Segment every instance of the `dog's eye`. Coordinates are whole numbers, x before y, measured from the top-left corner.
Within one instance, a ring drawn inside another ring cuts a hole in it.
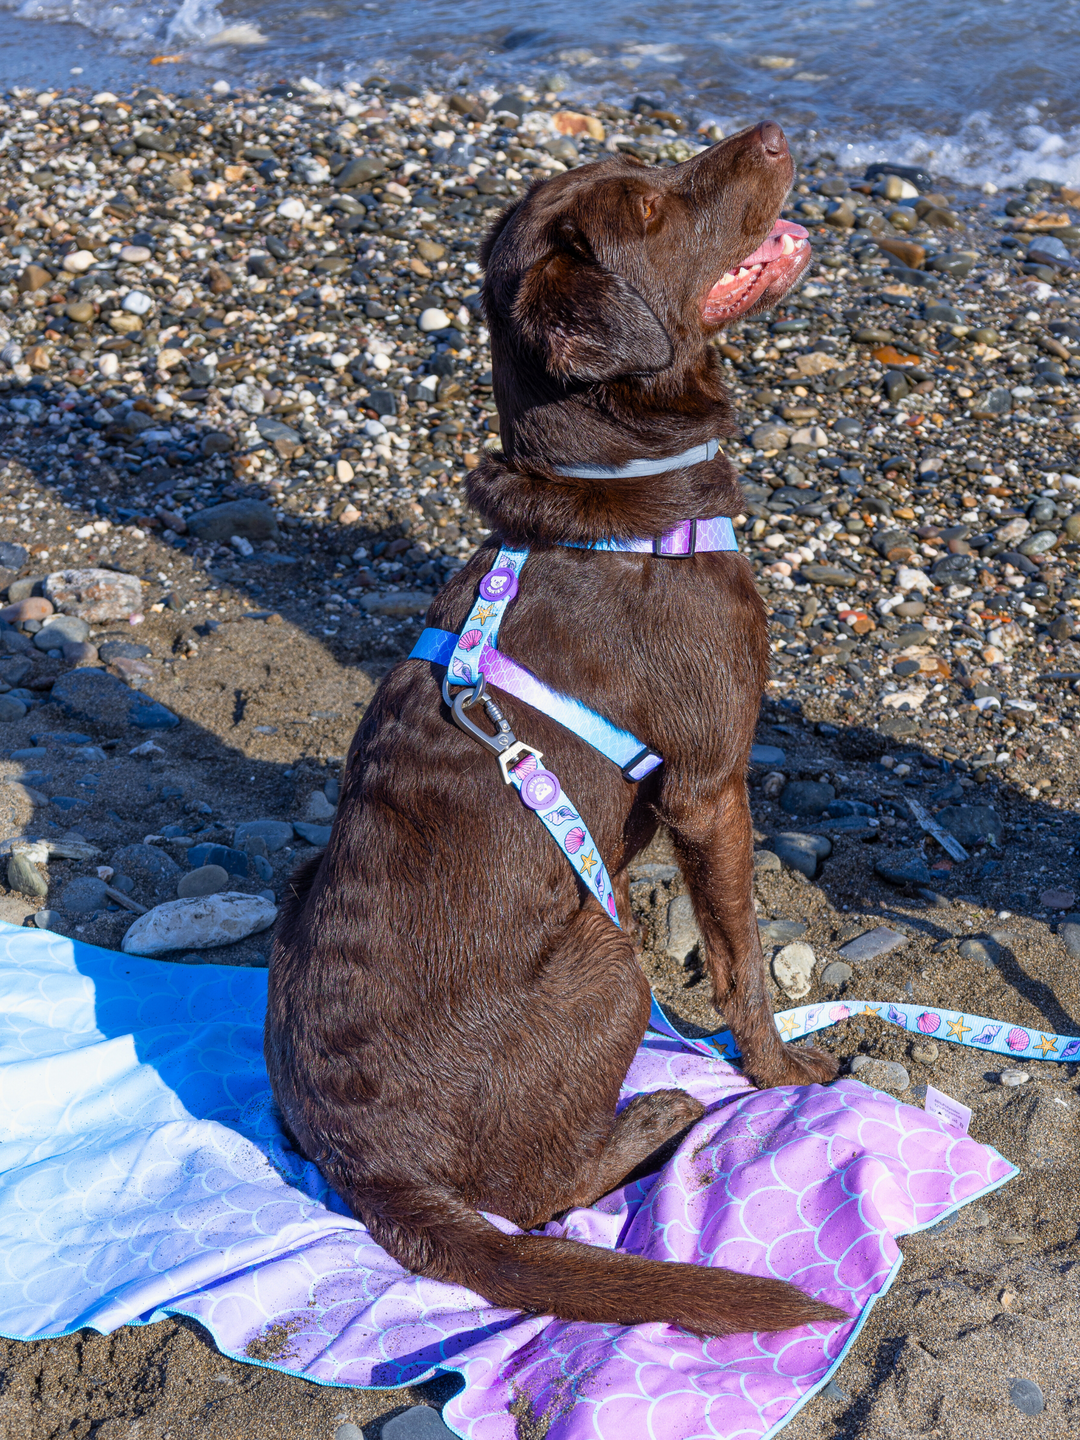
[[[643,215],[646,220],[652,217],[655,208],[651,202],[645,201],[643,209]]]

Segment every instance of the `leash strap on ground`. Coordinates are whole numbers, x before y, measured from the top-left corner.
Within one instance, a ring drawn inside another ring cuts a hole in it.
[[[871,1016],[918,1035],[995,1053],[1014,1061],[1031,1060],[1080,1061],[1080,1038],[1056,1035],[1002,1021],[941,1008],[914,1004],[879,1003],[853,999],[800,1007],[774,1015],[775,1024],[786,1042],[827,1028],[855,1016]],[[730,1030],[699,1038],[682,1037],[653,996],[649,1026],[655,1030],[679,1040],[685,1046],[703,1054],[732,1059],[742,1054]]]

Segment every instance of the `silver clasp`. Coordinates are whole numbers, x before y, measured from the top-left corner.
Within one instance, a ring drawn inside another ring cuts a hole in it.
[[[456,725],[498,759],[504,783],[511,784],[510,767],[526,754],[535,755],[538,765],[542,764],[543,756],[539,751],[516,739],[508,722],[487,689],[486,678],[482,675],[470,686],[459,687],[456,695],[451,695],[451,683],[447,674],[442,683],[442,694]],[[483,704],[485,710],[495,727],[495,735],[488,735],[464,713],[479,703]]]

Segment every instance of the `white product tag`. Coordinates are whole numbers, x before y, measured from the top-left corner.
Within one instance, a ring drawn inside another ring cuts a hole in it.
[[[940,1119],[951,1129],[963,1134],[968,1134],[973,1110],[928,1084],[923,1107],[926,1112]]]

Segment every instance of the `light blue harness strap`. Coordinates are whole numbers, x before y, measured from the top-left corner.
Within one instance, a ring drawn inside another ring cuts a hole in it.
[[[631,733],[621,729],[583,703],[554,690],[508,656],[488,645],[481,652],[477,667],[489,683],[522,700],[561,724],[618,766],[628,780],[638,782],[661,764],[663,760]],[[409,657],[425,659],[441,665],[449,665],[459,638],[451,632],[429,628],[421,633]]]

